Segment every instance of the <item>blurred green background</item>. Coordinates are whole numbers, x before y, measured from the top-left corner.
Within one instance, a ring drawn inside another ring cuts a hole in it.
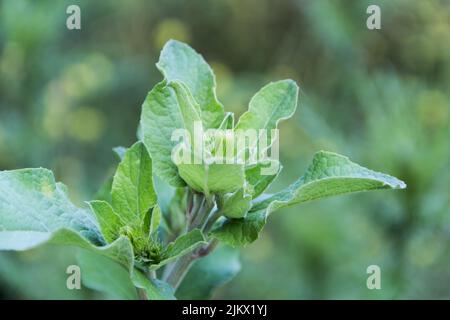
[[[253,94],[267,82],[285,78],[295,79],[301,86],[300,106],[293,119],[280,125],[281,159],[285,167],[273,190],[278,190],[302,174],[315,151],[322,149],[344,153],[362,165],[397,176],[408,184],[408,190],[396,192],[378,192],[332,198],[281,211],[273,215],[259,240],[242,251],[243,269],[237,277],[216,293],[215,298],[290,299],[367,299],[450,298],[450,164],[449,137],[450,73],[450,2],[435,0],[355,1],[249,0],[55,1],[2,0],[0,4],[0,170],[42,166],[52,169],[58,179],[68,185],[72,199],[79,204],[90,198],[118,164],[110,149],[119,145],[130,146],[135,140],[141,105],[147,92],[161,77],[154,65],[164,43],[171,38],[187,42],[210,62],[217,76],[219,98],[227,110],[242,114]],[[0,298],[104,298],[88,289],[67,291],[65,267],[75,261],[73,250],[59,247],[43,247],[26,253],[0,253]],[[67,30],[66,9],[72,3],[81,7],[81,30]],[[381,267],[381,290],[368,290],[366,268],[373,263]],[[381,7],[381,30],[368,30],[366,9],[372,3]]]

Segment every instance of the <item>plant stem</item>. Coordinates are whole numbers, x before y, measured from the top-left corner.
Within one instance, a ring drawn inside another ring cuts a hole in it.
[[[164,280],[168,283],[176,290],[184,278],[192,263],[196,258],[196,257],[193,253],[189,253],[179,258],[173,265],[170,269],[170,271]]]
[[[185,255],[178,259],[172,267],[170,271],[165,280],[168,283],[176,290],[179,286],[190,268],[195,260],[199,258],[203,257],[207,255],[214,250],[218,243],[216,239],[211,240],[206,246],[201,247],[197,250],[191,253]]]
[[[188,227],[188,231],[190,231],[197,228],[202,229],[203,229],[204,225],[209,217],[210,213],[214,206],[214,202],[211,200],[207,198],[203,198],[203,200],[197,212],[194,216],[191,222]]]
[[[141,288],[136,288],[138,296],[140,300],[148,300],[147,294],[145,290]]]
[[[137,293],[140,300],[148,300],[148,297],[146,292],[145,289],[140,288],[136,287]],[[156,279],[156,273],[154,270],[150,271],[149,269],[146,269],[144,273],[145,274],[147,278],[151,280]]]
[[[211,213],[209,218],[204,228],[205,233],[207,233],[212,228],[214,224],[222,215],[222,210],[218,209]]]
[[[201,256],[203,256],[201,248],[193,252],[187,254],[179,258],[173,265],[169,266],[164,275],[164,280],[170,284],[174,289],[177,289],[192,264],[193,261]],[[191,212],[191,218],[187,227],[187,232],[191,231],[196,228],[203,229],[210,215],[211,211],[214,207],[214,203],[213,199],[209,198],[203,196],[201,204],[196,211]]]
[[[192,194],[191,198],[188,202],[186,213],[186,227],[189,227],[198,214],[199,211],[204,201],[204,197],[202,194],[194,193]]]

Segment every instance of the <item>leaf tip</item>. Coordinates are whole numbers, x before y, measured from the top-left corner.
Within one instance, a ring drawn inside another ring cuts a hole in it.
[[[405,189],[407,188],[407,184],[403,181],[397,178],[393,177],[395,179],[395,183],[390,186],[394,189]]]

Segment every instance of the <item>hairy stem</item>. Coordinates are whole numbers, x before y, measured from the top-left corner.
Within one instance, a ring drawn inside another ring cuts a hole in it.
[[[168,267],[164,275],[164,280],[170,284],[174,289],[177,289],[192,264],[194,260],[209,253],[209,250],[205,251],[202,251],[203,247],[195,251],[185,255],[181,257],[172,265]],[[190,216],[189,223],[187,227],[188,232],[192,230],[197,228],[204,229],[206,223],[209,217],[210,217],[211,211],[214,207],[214,203],[213,199],[202,196],[201,203],[195,213],[194,211],[190,212]],[[195,196],[194,198],[194,204],[195,202]],[[192,206],[195,207],[195,204]]]
[[[201,247],[197,250],[191,253],[187,254],[180,258],[175,262],[165,280],[168,283],[176,290],[179,286],[195,260],[199,258],[203,257],[207,255],[214,250],[218,243],[218,242],[215,238],[206,245]]]
[[[222,210],[218,209],[211,213],[209,218],[204,228],[204,232],[206,233],[210,231],[214,224],[222,215]]]
[[[168,283],[176,290],[181,283],[181,282],[184,278],[192,263],[196,258],[194,254],[192,252],[181,257],[170,267],[170,271],[166,276],[164,280]]]
[[[188,226],[188,231],[198,228],[202,230],[204,226],[210,214],[210,213],[214,206],[214,202],[210,199],[204,197],[202,202],[197,212]]]

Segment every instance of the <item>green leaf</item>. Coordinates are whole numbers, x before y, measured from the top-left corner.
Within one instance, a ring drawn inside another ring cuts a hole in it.
[[[249,185],[247,188],[247,193],[251,194],[252,198],[256,198],[266,190],[275,179],[281,171],[282,167],[281,163],[277,160],[269,160],[261,162],[253,166],[246,167],[245,172],[245,178]],[[275,174],[270,175],[264,174],[263,168],[267,168],[271,166],[277,168],[278,168]]]
[[[77,260],[82,271],[82,280],[84,285],[89,288],[106,293],[111,297],[115,299],[120,299],[133,300],[138,298],[137,294],[136,287],[144,289],[149,300],[157,300],[174,299],[173,290],[169,285],[161,281],[154,279],[150,280],[139,270],[135,268],[130,271],[122,265],[106,257],[100,256],[92,252],[83,250],[78,255]]]
[[[172,135],[176,130],[185,129],[191,130],[195,120],[201,121],[196,109],[196,104],[192,100],[182,84],[175,82],[170,85],[166,85],[166,82],[160,82],[148,94],[142,106],[141,124],[143,140],[151,155],[155,172],[162,180],[175,187],[181,187],[185,186],[184,181],[178,176],[178,168],[172,160],[172,152],[179,142],[177,141],[172,141]],[[182,100],[180,104],[178,99]]]
[[[212,70],[200,54],[186,44],[173,40],[169,40],[162,50],[159,61],[156,65],[168,82],[178,80],[184,83],[192,94],[195,100],[199,105],[201,109],[201,117],[206,128],[217,128],[221,122],[224,116],[223,106],[217,101],[215,90],[215,78]]]
[[[98,254],[107,256],[125,265],[130,265],[133,261],[133,256],[131,244],[127,238],[120,238],[111,244],[103,247],[96,247],[105,243],[94,218],[89,211],[78,208],[71,203],[67,196],[66,189],[61,183],[56,183],[50,170],[42,169],[23,169],[19,170],[0,172],[0,250],[27,250],[47,242],[53,244],[76,246],[94,251]]]
[[[228,245],[235,247],[241,247],[253,242],[257,239],[267,220],[266,210],[248,212],[245,218],[237,219],[222,219],[219,223],[219,225],[211,231],[211,236]]]
[[[240,117],[235,129],[238,130],[256,129],[255,130],[263,129],[267,130],[276,129],[279,122],[289,118],[293,115],[297,107],[298,91],[298,87],[293,80],[281,80],[281,81],[270,83],[261,89],[251,100],[249,104],[249,110]]]
[[[232,192],[243,186],[244,178],[243,165],[237,164],[207,164],[203,154],[201,159],[203,163],[199,164],[193,163],[182,163],[177,165],[179,174],[188,185],[192,188],[207,195],[214,193],[221,193]],[[184,152],[188,152],[192,160],[192,153],[196,146],[191,142],[191,149]],[[194,130],[190,126],[191,137],[194,137],[199,140],[199,137],[194,136]],[[184,97],[180,97],[179,101],[185,100],[188,101],[191,99],[188,96]],[[188,120],[192,123],[195,119],[195,117]],[[182,85],[178,88],[181,89]]]
[[[189,186],[195,190],[206,194],[217,193],[224,193],[233,192],[240,188],[242,188],[244,184],[244,169],[242,165],[236,164],[213,164],[209,165],[205,164],[179,164],[179,170],[180,176],[187,182]]]
[[[240,271],[241,267],[239,259],[239,251],[229,247],[221,246],[207,256],[196,261],[187,274],[180,286],[176,291],[176,295],[178,299],[198,300],[211,298],[214,290],[230,281]]]
[[[110,298],[117,299],[134,300],[138,298],[135,286],[131,280],[129,272],[124,266],[119,264],[111,259],[86,250],[80,250],[77,256],[77,261],[81,270],[81,278],[84,286],[102,292],[107,293]]]
[[[135,269],[131,277],[132,280],[135,286],[139,288],[144,289],[146,293],[149,300],[174,300],[175,298],[174,293],[174,289],[167,283],[157,279],[150,279],[145,276],[140,270]]]
[[[153,271],[171,262],[179,257],[184,255],[192,251],[199,246],[207,243],[202,233],[198,228],[180,236],[174,241],[168,244],[164,251],[162,255],[163,259],[157,264],[151,265],[150,267]]]
[[[50,232],[28,231],[0,231],[0,250],[9,250],[22,251],[34,248],[45,243],[60,245],[73,246],[90,250],[100,255],[108,257],[126,266],[132,265],[133,261],[133,251],[129,239],[125,237],[121,237],[109,245],[99,247],[92,244],[78,233],[72,230],[63,228]]]
[[[359,165],[351,161],[347,157],[331,152],[319,151],[315,156],[311,164],[304,175],[290,186],[284,190],[275,194],[262,202],[256,204],[252,210],[257,210],[268,207],[268,213],[280,208],[299,204],[305,202],[330,196],[365,191],[381,189],[402,189],[406,188],[406,184],[402,181],[389,175],[373,171]]]
[[[183,121],[183,126],[179,128],[188,130],[191,135],[191,139],[194,138],[194,125],[197,121],[201,126],[202,130],[203,128],[201,117],[201,111],[199,106],[192,96],[185,84],[179,81],[173,81],[168,83],[168,86],[174,90],[177,100]]]
[[[14,250],[19,251],[28,250],[44,243],[77,247],[88,250],[97,255],[108,258],[123,266],[128,270],[130,277],[134,277],[134,257],[133,248],[130,241],[127,237],[120,237],[110,244],[106,245],[94,218],[89,211],[78,208],[71,203],[67,196],[66,189],[62,184],[56,183],[50,170],[42,169],[21,169],[23,170],[5,171],[0,172],[0,250]],[[153,289],[156,293],[159,287],[155,285]],[[95,274],[90,278],[95,280]]]
[[[56,183],[51,171],[40,168],[38,169],[25,169],[10,171],[0,171],[0,249],[7,247],[13,248],[31,247],[49,239],[52,232],[63,228],[70,229],[77,232],[94,244],[103,244],[104,242],[94,217],[89,211],[78,208],[68,198],[65,186]],[[4,232],[14,232],[14,239],[6,237]]]
[[[271,196],[255,204],[245,218],[239,219],[223,219],[221,224],[216,227],[211,233],[212,236],[225,243],[234,246],[243,246],[256,240],[266,221],[269,214],[278,209],[325,197],[348,193],[381,189],[402,189],[406,187],[405,183],[397,178],[370,170],[352,162],[346,157],[334,153],[321,151],[316,154],[311,165],[303,176],[286,189]]]
[[[79,235],[72,231],[63,229],[56,232],[48,242],[53,244],[66,245],[74,245],[81,248],[86,249],[95,254],[109,259],[123,266],[128,272],[128,276],[136,287],[145,289],[149,299],[172,299],[172,297],[169,293],[174,291],[168,285],[160,281],[151,281],[144,276],[138,269],[134,267],[134,257],[133,248],[130,241],[127,237],[121,237],[109,245],[101,247],[97,247],[92,245]],[[98,282],[94,288],[94,281],[101,281],[94,274],[90,279],[89,283],[91,288],[107,292],[109,292],[110,288],[104,284],[100,285]],[[103,261],[105,260],[98,257],[93,260],[99,259]]]
[[[123,159],[119,165],[113,180],[111,195],[112,195],[112,204],[114,209],[127,224],[139,225],[144,218],[147,211],[156,204],[156,194],[153,187],[152,168],[152,162],[145,146],[142,142],[137,142],[130,148],[126,152]]]
[[[151,215],[150,223],[149,234],[152,235],[156,233],[160,224],[161,220],[161,216],[162,216],[160,208],[157,204],[153,209]]]
[[[101,231],[107,242],[110,243],[117,239],[119,235],[120,228],[126,224],[121,221],[120,216],[116,213],[108,202],[104,201],[95,200],[88,203],[96,216],[100,226]]]
[[[220,211],[228,218],[240,218],[244,217],[251,207],[251,202],[252,198],[251,195],[245,193],[244,189],[240,189],[235,192],[219,196],[218,206]]]

